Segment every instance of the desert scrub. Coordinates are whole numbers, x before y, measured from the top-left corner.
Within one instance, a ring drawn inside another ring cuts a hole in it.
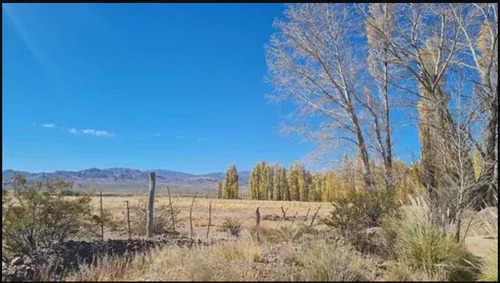
[[[172,211],[174,219],[176,226],[181,221],[178,217],[180,210],[177,208],[171,209],[168,203],[164,202],[160,202],[160,199],[155,199],[154,204],[153,227],[153,233],[157,235],[162,234],[169,232],[173,232],[172,219]],[[143,236],[146,234],[147,212],[147,199],[143,197],[139,199],[138,203],[133,205],[131,208],[131,232],[135,235]]]
[[[478,258],[466,250],[464,246],[456,242],[453,237],[445,234],[434,225],[430,217],[419,215],[409,214],[401,220],[397,233],[395,249],[399,261],[404,263],[415,272],[422,272],[426,274],[426,278],[439,278],[444,280],[459,281],[469,281],[476,280],[478,277],[480,263]]]

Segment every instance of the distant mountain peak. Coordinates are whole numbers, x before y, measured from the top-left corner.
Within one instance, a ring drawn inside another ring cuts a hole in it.
[[[33,173],[8,169],[2,171],[2,185],[8,186],[11,182],[12,176],[16,173],[24,174],[29,182],[43,181],[60,177],[84,186],[93,184],[118,185],[136,185],[141,186],[149,182],[149,172],[156,172],[158,185],[169,185],[181,187],[195,187],[215,189],[216,183],[223,180],[225,175],[223,172],[217,172],[206,174],[192,174],[164,169],[148,170],[142,170],[118,167],[103,169],[93,167],[84,170],[74,171],[58,170],[54,172],[45,172]],[[250,173],[248,170],[239,172],[241,186],[247,186]]]

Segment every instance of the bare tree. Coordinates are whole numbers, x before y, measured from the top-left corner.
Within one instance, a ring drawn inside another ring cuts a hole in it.
[[[454,232],[457,243],[460,239],[460,234],[463,216],[463,212],[468,208],[472,208],[477,199],[477,192],[483,185],[484,180],[476,179],[474,174],[470,174],[473,166],[470,161],[471,151],[473,147],[470,137],[474,127],[475,120],[477,117],[477,110],[480,106],[473,96],[463,96],[463,84],[459,82],[454,82],[454,89],[450,90],[453,99],[455,103],[450,109],[455,121],[456,135],[450,136],[450,139],[436,139],[434,142],[435,154],[441,159],[447,170],[443,170],[440,176],[441,182],[445,189],[439,191],[439,202],[433,204],[434,208],[430,210],[439,213],[434,213],[434,218],[444,229],[450,224],[454,224],[455,228]]]
[[[452,213],[460,214],[465,203],[475,202],[476,209],[497,201],[498,105],[498,33],[497,4],[403,3],[362,5],[340,4],[303,4],[286,6],[285,19],[274,22],[277,30],[267,47],[267,59],[270,80],[276,88],[272,101],[292,100],[299,106],[294,114],[298,118],[305,118],[304,122],[285,127],[287,131],[296,132],[316,142],[318,151],[325,154],[335,146],[354,145],[359,158],[365,188],[374,188],[378,183],[375,173],[381,171],[376,160],[380,158],[383,169],[386,188],[394,188],[393,155],[391,133],[393,121],[389,115],[396,105],[394,101],[411,107],[408,116],[417,114],[421,153],[421,178],[431,202],[431,208],[448,202],[447,193],[462,199]],[[480,153],[480,175],[475,177],[473,161],[474,150]],[[471,107],[464,109],[465,103]],[[456,107],[461,101],[461,108]]]
[[[373,179],[369,163],[369,154],[362,117],[363,83],[366,79],[361,76],[361,71],[365,61],[363,48],[358,42],[356,31],[360,30],[359,21],[356,17],[353,7],[348,5],[310,4],[301,5],[289,5],[285,12],[286,20],[277,20],[274,24],[279,31],[271,37],[271,41],[267,48],[267,61],[270,74],[269,78],[276,88],[276,94],[272,97],[276,102],[292,98],[299,107],[299,116],[306,117],[318,115],[326,119],[322,123],[315,125],[311,123],[304,126],[295,126],[292,130],[301,133],[317,142],[320,147],[327,145],[340,145],[336,142],[347,142],[355,145],[361,157],[363,164],[363,178],[366,188],[374,188]]]
[[[463,62],[463,56],[459,56],[466,47],[461,43],[462,37],[461,26],[456,18],[468,14],[454,11],[462,6],[455,4],[443,4],[394,4],[394,25],[392,29],[383,28],[375,23],[369,23],[375,35],[384,42],[388,43],[387,50],[390,54],[393,63],[405,71],[404,76],[411,79],[404,82],[400,81],[393,86],[420,100],[418,104],[418,109],[420,116],[419,132],[422,148],[421,152],[424,175],[423,181],[434,207],[439,202],[437,190],[444,189],[442,176],[452,174],[446,170],[454,170],[439,153],[445,157],[452,156],[456,157],[457,151],[452,142],[462,138],[458,128],[459,123],[449,107],[454,103],[448,90],[452,88],[456,82],[450,79],[454,76],[463,77],[463,73],[456,71],[457,62]],[[467,163],[467,173],[470,180],[473,176],[472,155],[462,157],[462,161]],[[437,145],[442,143],[448,144],[438,149]]]
[[[498,4],[488,3],[480,4],[464,4],[451,6],[451,10],[460,32],[459,44],[463,47],[461,56],[453,62],[459,71],[465,75],[474,88],[473,95],[480,105],[478,112],[482,117],[481,121],[482,135],[476,135],[472,133],[468,136],[479,153],[481,164],[481,171],[478,180],[479,189],[476,204],[476,208],[497,203],[498,187],[497,177],[498,156],[498,18],[497,14]]]
[[[382,106],[377,100],[371,98],[371,92],[367,89],[365,90],[368,113],[373,117],[373,133],[376,138],[377,150],[382,160],[384,168],[384,178],[386,189],[393,189],[394,185],[392,169],[392,155],[391,132],[389,97],[389,85],[390,77],[389,70],[391,63],[391,58],[388,49],[391,40],[393,40],[391,36],[394,23],[394,17],[393,4],[388,3],[382,4],[369,4],[369,14],[364,11],[364,6],[359,6],[361,13],[365,19],[365,24],[367,40],[369,47],[369,54],[367,58],[369,72],[376,82]],[[379,37],[378,30],[384,30],[387,36]]]

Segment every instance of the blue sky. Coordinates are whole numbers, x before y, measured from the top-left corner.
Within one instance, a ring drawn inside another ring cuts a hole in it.
[[[280,4],[27,4],[2,4],[2,158],[3,168],[31,171],[78,170],[89,168],[127,167],[145,170],[159,168],[196,173],[223,171],[232,163],[240,170],[249,170],[259,160],[287,164],[295,160],[303,160],[313,148],[312,144],[300,142],[292,137],[277,134],[279,125],[290,110],[290,105],[270,105],[264,97],[273,90],[264,81],[266,70],[264,46],[274,31],[272,24],[274,18],[281,16],[285,6]],[[397,150],[405,161],[411,160],[410,152],[418,150],[415,128],[411,128],[398,138]]]

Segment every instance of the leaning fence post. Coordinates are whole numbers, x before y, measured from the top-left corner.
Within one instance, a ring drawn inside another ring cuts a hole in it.
[[[209,207],[209,221],[207,230],[206,239],[208,239],[209,235],[210,228],[211,222],[211,212],[212,202],[210,202]]]
[[[304,220],[304,222],[307,221],[308,216],[310,211],[310,207],[309,207],[305,217]]]
[[[150,172],[150,181],[149,194],[149,198],[147,210],[147,237],[150,238],[153,236],[153,209],[154,203],[155,183],[155,179],[156,175],[155,172]]]
[[[319,206],[313,216],[310,224],[310,227],[312,227],[314,221],[320,208],[322,207],[320,206]]]
[[[101,240],[104,240],[104,236],[103,221],[103,208],[102,195],[102,191],[100,191],[100,213],[101,235]]]

